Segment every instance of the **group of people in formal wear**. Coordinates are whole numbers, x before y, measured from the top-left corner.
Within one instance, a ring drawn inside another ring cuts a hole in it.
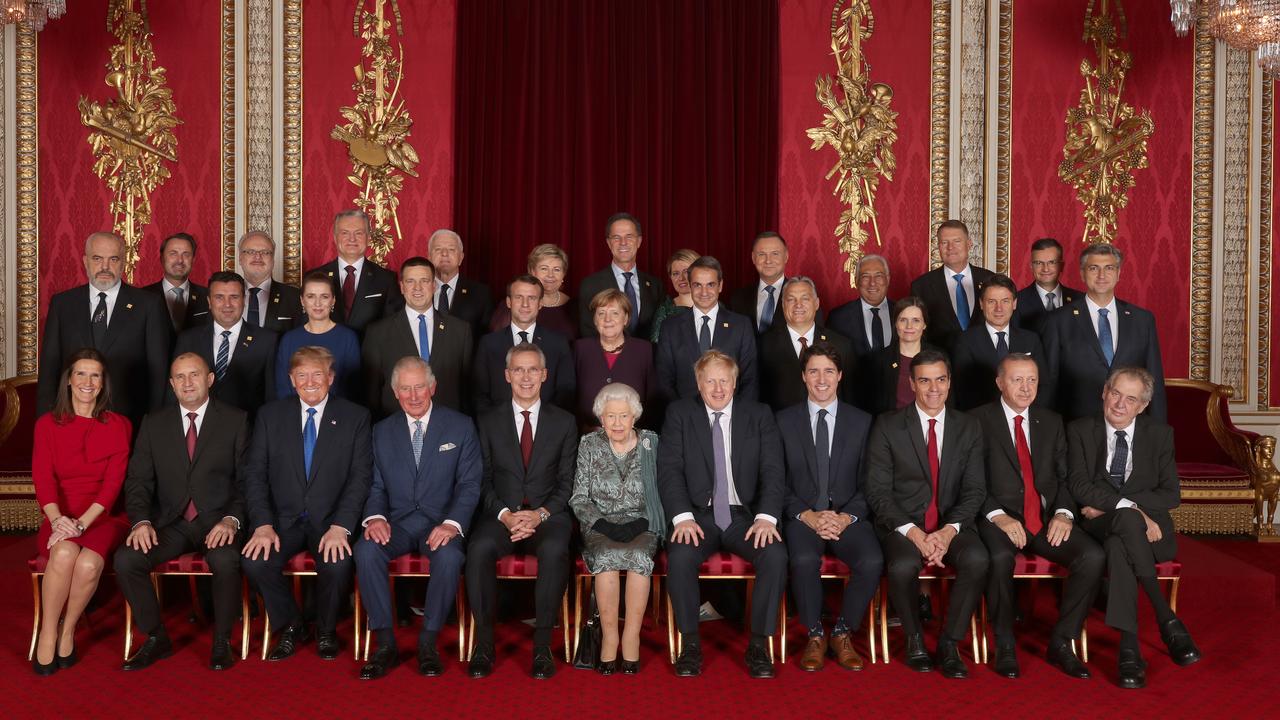
[[[752,678],[775,675],[769,647],[787,584],[808,637],[799,667],[861,669],[865,662],[852,643],[884,575],[912,669],[962,679],[969,671],[957,649],[984,592],[994,623],[996,673],[1017,678],[1015,559],[1030,552],[1069,570],[1046,660],[1072,677],[1091,676],[1073,649],[1090,608],[1105,594],[1106,622],[1119,632],[1117,683],[1142,688],[1146,664],[1137,642],[1139,596],[1146,595],[1174,662],[1194,664],[1200,653],[1159,589],[1154,567],[1176,553],[1171,511],[1180,498],[1152,313],[1115,298],[1124,255],[1111,244],[1088,245],[1078,256],[1083,292],[1062,285],[1067,258],[1057,240],[1038,239],[1030,249],[1034,283],[1020,291],[1007,276],[969,265],[971,238],[955,219],[936,228],[938,267],[911,282],[911,295],[891,301],[889,263],[869,254],[856,264],[857,299],[824,314],[814,280],[786,274],[787,242],[776,232],[761,233],[750,247],[758,281],[722,297],[724,274],[717,259],[685,248],[671,256],[664,281],[636,267],[643,234],[637,218],[618,213],[604,227],[612,262],[567,295],[568,255],[552,243],[535,246],[496,311],[488,286],[460,273],[465,254],[459,234],[441,229],[395,273],[368,259],[369,219],[354,209],[334,217],[335,260],[304,274],[300,288],[273,280],[275,244],[264,232],[249,232],[237,243],[241,273],[215,271],[203,287],[190,281],[196,238],[179,232],[161,244],[162,281],[138,289],[122,282],[124,242],[109,232],[89,235],[83,253],[87,283],[52,297],[42,338],[33,473],[43,514],[38,546],[47,559],[34,669],[43,676],[76,664],[75,628],[109,562],[145,640],[123,668],[140,671],[173,652],[149,575],[154,567],[189,552],[200,552],[212,573],[212,669],[228,669],[243,574],[261,595],[274,637],[268,658],[283,661],[311,640],[327,660],[342,651],[335,629],[356,577],[374,641],[360,678],[383,678],[401,661],[388,566],[409,554],[429,576],[415,660],[423,676],[445,671],[436,640],[463,582],[476,634],[466,672],[482,678],[494,670],[498,560],[515,552],[537,560],[531,675],[546,679],[557,671],[550,640],[577,552],[593,577],[601,630],[598,672],[639,672],[640,632],[660,549],[679,638],[677,676],[701,674],[699,569],[713,554],[726,550],[754,567],[745,664]],[[934,652],[923,641],[921,575],[944,572],[954,578]],[[842,560],[850,576],[837,610],[824,621],[823,556]],[[300,552],[310,556],[317,577],[311,604],[300,608],[284,571]]]

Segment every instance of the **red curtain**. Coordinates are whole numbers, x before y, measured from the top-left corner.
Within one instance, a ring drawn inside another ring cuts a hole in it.
[[[526,252],[538,243],[557,242],[571,254],[570,287],[608,262],[604,222],[611,213],[628,210],[641,220],[645,239],[639,262],[642,269],[661,275],[671,251],[687,246],[722,260],[730,287],[745,280],[751,268],[747,249],[757,233],[778,225],[778,0],[468,0],[458,5],[455,131],[454,216],[470,257],[463,267],[497,289],[525,268]]]

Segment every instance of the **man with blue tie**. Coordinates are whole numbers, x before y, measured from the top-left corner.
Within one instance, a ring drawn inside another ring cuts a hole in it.
[[[360,514],[369,491],[372,460],[369,415],[366,409],[328,392],[334,380],[333,355],[324,347],[306,346],[296,350],[290,360],[289,378],[298,396],[281,399],[264,406],[257,415],[244,475],[249,519],[253,533],[243,550],[243,571],[263,594],[271,626],[281,630],[269,660],[288,659],[309,636],[306,623],[293,597],[291,586],[281,571],[298,552],[309,551],[314,558],[317,577],[316,607],[317,649],[321,659],[336,659],[341,649],[335,631],[339,608],[347,594],[352,572],[350,537],[359,527]]]
[[[626,331],[627,336],[649,338],[653,315],[665,299],[661,282],[655,277],[638,269],[637,256],[644,239],[639,220],[627,213],[617,213],[606,221],[606,241],[610,251],[612,261],[609,267],[583,278],[578,294],[580,331],[580,337],[597,337],[590,305],[594,297],[601,291],[616,288],[625,294],[631,306],[631,314]]]
[[[436,645],[437,634],[451,610],[465,559],[464,538],[479,500],[483,468],[478,438],[470,417],[431,402],[438,386],[431,367],[419,357],[408,356],[395,363],[390,381],[401,411],[375,424],[373,431],[373,483],[364,511],[363,534],[354,551],[361,595],[368,613],[368,627],[375,635],[376,648],[361,672],[361,679],[383,678],[399,662],[388,577],[388,562],[411,551],[423,554],[431,565],[417,655],[419,673],[436,677],[444,671]]]
[[[941,223],[936,232],[938,254],[943,265],[916,278],[911,285],[911,294],[923,299],[928,307],[929,324],[926,330],[926,341],[950,353],[957,338],[973,324],[983,322],[977,300],[985,283],[993,273],[985,268],[969,265],[971,241],[967,226],[962,221],[953,219]]]
[[[782,294],[784,284],[788,281],[785,273],[788,256],[788,251],[785,239],[776,231],[766,231],[758,234],[751,249],[751,260],[758,274],[758,282],[737,289],[731,295],[728,305],[734,312],[751,318],[757,334],[762,335],[776,324],[780,324],[783,319]]]
[[[749,318],[732,311],[720,303],[719,298],[723,285],[723,273],[720,263],[713,256],[701,256],[688,267],[688,275],[693,305],[689,313],[677,313],[663,322],[655,354],[655,365],[661,386],[670,400],[698,397],[699,384],[695,376],[694,363],[709,350],[716,349],[735,360],[737,370],[736,386],[738,396],[754,401],[759,395],[756,366],[758,359],[756,335]]]

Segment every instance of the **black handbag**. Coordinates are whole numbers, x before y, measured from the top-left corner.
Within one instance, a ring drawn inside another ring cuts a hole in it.
[[[594,592],[592,596],[590,617],[583,626],[579,634],[578,644],[573,659],[573,667],[578,669],[595,670],[599,663],[602,638],[601,622],[595,603]]]

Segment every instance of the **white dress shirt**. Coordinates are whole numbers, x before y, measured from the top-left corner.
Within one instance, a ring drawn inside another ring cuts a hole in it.
[[[874,337],[872,333],[874,319],[871,311],[871,307],[877,308],[882,323],[883,339],[883,347],[888,347],[892,341],[892,330],[891,311],[886,298],[878,306],[871,306],[864,301],[859,300],[863,317],[865,330],[869,346],[874,346]]]
[[[109,326],[114,310],[114,308],[122,283],[118,281],[112,288],[105,290],[100,290],[91,284],[88,286],[89,290],[89,315],[91,321],[100,299],[98,294],[103,293],[107,294],[105,299],[107,312],[106,322]]]
[[[533,343],[536,326],[536,322],[530,324],[527,329],[522,330],[513,323],[509,326],[513,343],[513,347],[521,343],[520,332],[525,332],[528,338],[528,343]]]
[[[207,397],[205,402],[200,406],[194,410],[190,410],[184,407],[179,404],[179,410],[182,436],[185,438],[191,424],[194,423],[197,435],[201,432],[203,423],[209,404],[209,400]],[[233,516],[227,515],[223,519],[229,519],[234,523],[236,530],[240,529],[241,525],[240,521]],[[144,520],[136,523],[131,527],[135,528],[144,523],[151,524],[149,520]],[[193,420],[187,416],[192,412],[196,412],[196,418]]]
[[[1004,333],[1004,337],[1007,349],[1011,346],[1011,333],[1012,325],[1008,324],[1002,328],[997,328],[989,323],[984,322],[986,330],[993,348],[997,348],[999,340],[997,333]]]
[[[725,446],[725,460],[728,502],[730,506],[742,504],[737,493],[733,475],[732,462],[732,440],[731,423],[733,407],[732,399],[723,409],[718,411],[706,406],[707,420],[709,427],[714,427],[715,420],[714,415],[718,412],[722,414],[720,420]],[[686,520],[694,520],[694,515],[690,511],[676,515],[671,521],[674,526]],[[755,520],[765,520],[776,526],[778,518],[764,513],[756,513]],[[714,501],[714,488],[708,504],[709,508]]]
[[[228,328],[223,327],[215,321],[211,324],[213,340],[213,356],[216,363],[218,350],[221,346],[222,338],[222,332],[226,330],[231,332],[227,338],[228,342],[228,362],[229,364],[234,355],[238,341],[238,338],[243,325],[243,321],[236,322],[232,327]]]
[[[514,399],[511,404],[517,440],[520,437],[523,430],[524,418],[523,413],[527,408],[521,407]],[[530,414],[529,419],[531,427],[531,439],[536,439],[537,429],[541,406],[541,400],[538,398],[532,406],[527,409]],[[503,507],[497,514],[497,519],[501,520],[504,515],[510,511],[508,507]]]
[[[451,309],[456,298],[460,273],[456,273],[454,276],[446,280],[438,275],[436,277],[436,284],[432,306],[439,307],[440,298],[444,287],[448,285],[449,289],[448,297]]]
[[[931,418],[916,403],[915,405],[921,426],[922,436],[927,451],[927,443],[930,419],[936,420],[935,432],[938,450],[939,476],[942,472],[941,461],[943,450],[943,444],[946,410],[945,406],[935,417]],[[897,532],[905,537],[916,525],[908,523],[895,528]],[[948,523],[958,534],[960,530],[960,523]],[[939,506],[939,515],[941,519],[942,511]]]
[[[971,313],[976,308],[972,269],[967,263],[963,270],[957,272],[963,276],[961,282],[968,302],[968,306]],[[956,281],[953,276],[957,273],[944,265],[942,268],[950,302],[954,313],[958,312],[956,305]]]
[[[717,327],[718,312],[720,307],[718,303],[710,310],[705,312],[695,306],[690,308],[694,326],[694,334],[695,338],[699,338],[703,322],[702,318],[705,316],[710,318],[710,322],[708,323],[711,341],[714,344]]]
[[[1124,431],[1128,447],[1128,451],[1124,473],[1124,479],[1126,484],[1132,472],[1134,465],[1134,439],[1136,424],[1136,418],[1125,428],[1114,428],[1109,422],[1104,421],[1107,434],[1107,451],[1105,468],[1109,471],[1115,452],[1117,431]],[[1116,509],[1132,507],[1138,507],[1135,502],[1122,497],[1116,504]]]
[[[1048,295],[1051,291],[1054,295],[1055,309],[1064,306],[1063,288],[1060,284],[1050,290],[1046,290],[1038,284],[1033,284],[1039,296],[1042,305],[1047,311],[1048,307]]]
[[[625,289],[626,279],[622,273],[629,272],[632,274],[631,281],[632,287],[635,292],[635,309],[636,317],[639,317],[642,300],[642,295],[639,283],[639,275],[638,266],[635,266],[630,270],[625,271],[615,264],[611,263],[610,267],[615,277],[615,281],[619,290],[625,294]]]
[[[349,265],[354,268],[353,275],[353,292],[359,292],[360,281],[363,265],[365,261],[364,255],[355,261],[349,263],[339,256],[337,259],[337,287],[339,294],[338,300],[341,300],[341,289],[347,275],[346,267]]]
[[[756,310],[757,325],[759,325],[759,321],[763,319],[764,310],[769,294],[765,289],[769,287],[773,287],[774,291],[773,295],[775,304],[775,310],[781,307],[782,297],[782,290],[786,277],[781,275],[773,284],[766,283],[762,280],[758,280]],[[772,316],[767,320],[772,321]]]
[[[810,325],[809,329],[804,333],[797,333],[789,324],[786,326],[790,337],[792,347],[798,358],[802,351],[802,347],[799,341],[802,336],[809,347],[813,346],[815,337],[816,325]]]
[[[1006,422],[1010,437],[1016,451],[1017,443],[1017,432],[1015,428],[1015,417],[1023,417],[1022,433],[1029,451],[1031,442],[1029,408],[1018,412],[1009,407],[1002,397],[1000,403],[1006,418]],[[989,521],[1000,515],[1006,514],[1003,509],[997,509],[992,511],[985,516]],[[1075,515],[1065,508],[1056,508],[1055,514],[1065,515],[1069,518],[1073,519]],[[1041,496],[1039,505],[1043,508],[1046,504],[1047,499]]]
[[[314,423],[316,427],[317,437],[318,437],[322,420],[327,402],[330,396],[327,394],[320,402],[313,406],[308,406],[306,402],[300,399],[300,431],[305,433],[305,428],[308,417],[308,408],[315,408]]]
[[[244,300],[245,304],[242,313],[242,320],[248,321],[250,300],[252,296],[251,290],[258,287],[259,323],[266,323],[272,279],[269,275],[260,285],[250,285],[246,279],[245,297]]]
[[[1113,352],[1119,345],[1117,306],[1114,295],[1106,306],[1101,306],[1095,303],[1092,298],[1086,294],[1085,298],[1090,320],[1095,330],[1095,334],[1100,338],[1099,331],[1099,320],[1098,309],[1104,309],[1108,310],[1108,322],[1110,326]]]
[[[410,332],[420,357],[422,350],[418,330],[418,316],[421,315],[425,316],[425,320],[428,338],[429,348],[435,348],[434,331],[435,327],[434,322],[434,306],[428,307],[425,311],[421,312],[413,309],[406,304],[404,308],[404,312],[408,319]]]

